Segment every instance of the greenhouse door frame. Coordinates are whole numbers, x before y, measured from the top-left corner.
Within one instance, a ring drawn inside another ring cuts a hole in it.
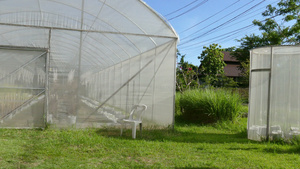
[[[45,77],[44,87],[40,88],[30,87],[19,88],[21,89],[30,90],[40,90],[42,91],[37,93],[37,94],[26,100],[20,105],[14,108],[0,119],[1,120],[2,120],[10,116],[27,105],[29,103],[43,94],[45,95],[44,105],[43,116],[43,120],[44,127],[46,126],[48,110],[48,86],[49,82],[48,81],[49,77],[48,73],[49,65],[49,55],[50,53],[48,48],[38,48],[34,47],[18,46],[10,46],[0,45],[0,50],[7,50],[26,51],[34,51],[39,52],[41,53],[30,60],[26,62],[18,68],[14,70],[4,77],[5,78],[12,75],[16,72],[20,70],[21,68],[25,67],[42,57],[45,57],[45,63],[44,67]],[[16,128],[36,128],[34,127],[13,127]]]
[[[267,105],[267,118],[266,135],[266,140],[269,141],[270,135],[270,113],[271,95],[271,84],[272,74],[273,56],[273,48],[271,45],[270,62],[270,68],[262,68],[252,69],[252,63],[253,59],[252,58],[252,53],[250,56],[250,72],[249,91],[250,94],[249,95],[250,99],[248,100],[251,100],[251,93],[252,77],[252,73],[259,72],[268,72],[269,74],[268,85],[267,98],[268,96]],[[248,112],[250,112],[250,103],[248,108],[249,110]],[[248,130],[249,128],[249,122],[248,124]]]

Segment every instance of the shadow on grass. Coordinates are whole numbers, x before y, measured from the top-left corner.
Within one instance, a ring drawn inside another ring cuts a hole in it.
[[[296,146],[291,148],[285,149],[280,148],[276,147],[274,149],[273,147],[271,148],[267,148],[263,150],[269,153],[280,154],[300,154],[300,146]]]
[[[217,144],[230,143],[243,144],[247,144],[251,143],[255,145],[249,147],[237,147],[229,148],[228,150],[238,151],[242,150],[243,151],[262,151],[267,153],[288,154],[300,154],[300,147],[295,145],[289,148],[285,147],[271,146],[277,143],[268,143],[271,145],[267,148],[263,148],[255,146],[256,143],[257,145],[266,144],[265,142],[260,142],[252,141],[247,139],[247,133],[246,131],[239,133],[234,134],[214,133],[204,133],[187,132],[169,129],[144,129],[141,136],[139,131],[137,131],[137,136],[136,140],[152,141],[165,142],[190,143],[200,143]],[[128,140],[133,140],[131,136],[131,129],[124,130],[123,136],[120,136],[120,130],[107,128],[108,129],[100,129],[95,132],[100,135],[105,137]]]
[[[175,166],[175,169],[215,169],[217,168],[207,167],[190,167],[176,168]]]
[[[144,129],[141,136],[140,131],[137,131],[137,135],[136,140],[155,141],[165,142],[167,141],[183,143],[216,143],[214,144],[223,143],[248,143],[249,141],[247,137],[243,131],[243,133],[231,134],[223,134],[207,133],[203,133],[185,132],[176,130],[168,129]],[[123,136],[120,136],[120,130],[114,129],[100,129],[96,131],[100,135],[106,137],[111,137],[115,138],[132,140],[131,134],[131,130],[129,129],[128,129],[124,131]]]
[[[260,149],[256,147],[251,147],[253,148],[230,148],[227,150],[235,150],[240,151],[240,150],[257,151],[261,151],[274,154],[300,154],[300,148],[298,147],[284,148],[280,147],[282,148],[277,147],[273,148],[275,147],[265,148],[260,150]]]

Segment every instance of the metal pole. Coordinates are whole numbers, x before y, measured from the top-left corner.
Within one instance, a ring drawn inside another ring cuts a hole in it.
[[[115,69],[116,65],[114,65],[113,72],[113,78],[112,87],[112,91],[115,91],[116,81],[116,67]],[[116,106],[116,96],[114,96],[113,99],[113,105]]]
[[[250,114],[251,110],[251,92],[252,76],[252,59],[253,61],[252,57],[252,53],[253,53],[251,49],[250,54],[250,68],[249,83],[249,90],[248,105],[248,118],[247,125],[247,129],[248,131],[250,127],[249,123],[251,118],[250,118],[251,116],[251,112]]]
[[[173,115],[172,124],[172,128],[174,131],[175,119],[175,112],[176,114],[175,110],[176,111],[175,107],[176,105],[175,106],[176,94],[176,70],[177,58],[176,56],[177,52],[177,48],[175,46],[175,51],[174,64],[173,62],[174,66],[174,71],[173,69],[174,73],[174,77],[173,75],[174,80],[173,89],[174,94],[173,95]],[[175,45],[177,46],[177,42]]]
[[[55,27],[45,26],[27,25],[20,24],[8,23],[1,23],[0,21],[0,25],[14,26],[19,27],[26,27],[33,28],[44,29],[61,30],[77,31],[80,32],[95,33],[112,34],[129,35],[146,37],[153,38],[153,37],[158,38],[167,38],[178,39],[178,37],[171,36],[167,36],[151,34],[140,34],[136,33],[118,32],[107,31],[93,30],[87,30],[79,29],[65,28]]]
[[[46,58],[46,74],[45,95],[45,105],[44,109],[45,113],[44,111],[45,117],[45,126],[48,125],[46,124],[52,121],[52,120],[48,119],[49,113],[49,71],[50,65],[51,49],[51,39],[52,29],[49,29],[48,46],[48,52]]]
[[[129,111],[130,111],[128,106],[129,94],[129,82],[127,83],[127,87],[126,100],[126,111],[129,115]]]
[[[138,92],[137,99],[136,103],[139,104],[141,89],[141,76],[142,78],[141,74],[141,72],[138,76],[139,81],[138,82]],[[141,54],[140,54],[139,58],[140,56],[139,61],[139,70],[143,69],[142,68],[142,56]]]
[[[271,96],[271,81],[272,73],[273,57],[273,48],[271,45],[271,50],[270,65],[269,79],[268,92],[268,101],[267,105],[268,103],[267,108],[267,122],[266,137],[267,141],[269,141],[270,137],[270,112],[271,114],[270,110],[270,106],[271,100],[270,102]]]
[[[135,105],[134,95],[135,91],[135,80],[133,80],[132,93],[132,105]]]
[[[75,105],[76,107],[76,115],[75,126],[77,123],[78,118],[77,117],[79,113],[79,107],[80,91],[81,69],[81,63],[82,51],[83,37],[83,33],[84,32],[80,31],[80,41],[78,61],[78,77],[77,82],[78,80],[77,85],[77,96],[76,101],[77,99],[77,104]],[[82,0],[81,22],[81,30],[83,29],[84,7],[84,0]]]

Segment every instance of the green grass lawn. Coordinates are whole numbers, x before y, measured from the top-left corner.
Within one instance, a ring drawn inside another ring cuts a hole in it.
[[[246,119],[243,119],[235,129],[225,124],[205,126],[187,125],[176,124],[174,130],[170,129],[145,129],[141,137],[138,131],[136,140],[131,139],[131,130],[126,130],[124,136],[120,137],[118,129],[109,128],[101,129],[71,130],[16,130],[0,129],[0,168],[290,168],[300,168],[300,149],[298,144],[292,144],[248,141],[245,130]]]

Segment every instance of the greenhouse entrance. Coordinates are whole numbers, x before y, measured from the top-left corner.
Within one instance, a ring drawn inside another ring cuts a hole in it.
[[[0,121],[0,127],[11,127],[15,128],[17,127],[24,128],[45,127],[45,122],[44,114],[45,106],[45,95],[46,75],[46,65],[47,51],[44,49],[24,48],[0,47]]]

